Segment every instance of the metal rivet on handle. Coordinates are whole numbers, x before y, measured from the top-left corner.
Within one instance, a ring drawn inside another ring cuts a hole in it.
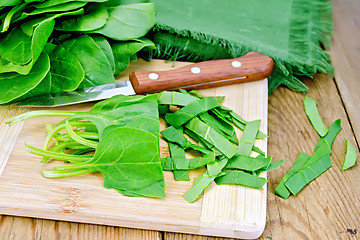
[[[157,80],[159,77],[160,76],[156,73],[150,73],[148,76],[149,79],[153,80]]]
[[[242,63],[238,61],[233,61],[232,64],[232,66],[237,68],[242,66]]]
[[[195,74],[199,74],[201,72],[201,68],[197,67],[192,67],[191,70],[191,72]]]

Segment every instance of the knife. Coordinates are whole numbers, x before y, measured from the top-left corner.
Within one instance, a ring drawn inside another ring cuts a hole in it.
[[[29,98],[17,104],[19,106],[53,107],[106,99],[119,94],[128,95],[151,93],[160,92],[164,90],[176,90],[181,88],[186,90],[216,87],[259,80],[267,78],[272,72],[274,65],[273,61],[269,56],[254,52],[250,52],[245,55],[234,59],[227,59],[206,61],[187,65],[183,67],[165,71],[137,71],[130,74],[128,80],[120,82],[84,88],[71,92],[61,92],[41,95]]]

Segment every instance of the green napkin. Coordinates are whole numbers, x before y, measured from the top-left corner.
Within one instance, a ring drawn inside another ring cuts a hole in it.
[[[332,7],[331,2],[322,0],[200,0],[152,0],[155,4],[157,11],[157,21],[153,33],[153,39],[157,45],[157,49],[153,56],[163,58],[175,60],[200,61],[215,59],[237,57],[245,54],[250,51],[260,52],[273,58],[275,62],[275,69],[269,80],[269,93],[282,84],[296,91],[306,91],[307,87],[299,80],[300,76],[311,76],[318,72],[333,73],[333,68],[330,63],[330,56],[321,48],[320,43],[326,48],[330,47],[332,30]]]

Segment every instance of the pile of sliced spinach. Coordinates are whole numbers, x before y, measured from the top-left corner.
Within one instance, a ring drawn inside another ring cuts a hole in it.
[[[155,6],[151,3],[139,3],[135,0],[123,1],[111,0],[6,0],[0,2],[0,104],[12,103],[32,96],[63,91],[72,91],[79,88],[116,82],[113,77],[127,68],[130,62],[137,59],[137,53],[142,50],[150,50],[155,48],[154,43],[143,36],[155,25]]]
[[[163,171],[172,171],[176,181],[190,181],[189,170],[203,168],[205,173],[194,179],[192,188],[182,196],[189,202],[193,202],[199,198],[204,190],[214,181],[218,184],[233,184],[242,185],[261,190],[267,180],[258,174],[273,170],[280,166],[283,161],[271,161],[271,157],[266,157],[264,152],[254,146],[254,141],[268,136],[259,130],[260,124],[259,120],[248,122],[231,110],[222,106],[223,97],[205,97],[194,91],[187,92],[182,90],[181,92],[166,91],[159,94],[127,96],[119,95],[109,99],[96,103],[89,112],[52,111],[48,110],[28,112],[8,120],[7,123],[11,124],[34,117],[49,116],[61,116],[66,118],[55,126],[48,124],[46,128],[48,132],[43,149],[27,145],[27,150],[32,153],[43,157],[42,163],[46,163],[49,159],[58,160],[67,163],[56,167],[51,171],[43,171],[44,176],[50,178],[66,177],[101,171],[104,177],[104,187],[112,188],[127,196],[165,197]],[[160,158],[159,141],[160,137],[168,142],[170,157]],[[160,132],[160,117],[167,121],[167,127]],[[244,131],[239,139],[236,133],[236,127]]]

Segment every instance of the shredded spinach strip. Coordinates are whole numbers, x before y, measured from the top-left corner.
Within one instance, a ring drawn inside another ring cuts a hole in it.
[[[346,153],[345,158],[341,171],[342,171],[346,170],[355,165],[357,158],[356,154],[356,150],[354,146],[347,140],[346,141]]]
[[[296,159],[293,165],[290,169],[283,177],[275,189],[275,193],[285,199],[287,199],[291,194],[291,193],[285,185],[285,184],[287,181],[289,179],[298,172],[302,169],[303,169],[307,161],[309,160],[310,156],[307,154],[303,152],[301,152]]]
[[[329,146],[325,140],[320,146],[308,160],[302,169],[296,173],[285,182],[285,185],[293,195],[296,195],[300,190],[317,177],[319,176],[329,168],[332,166],[330,159],[331,150]]]
[[[304,107],[306,114],[317,133],[322,137],[323,137],[327,134],[328,130],[328,129],[324,124],[317,109],[316,102],[315,100],[309,97],[305,96],[304,101]]]

